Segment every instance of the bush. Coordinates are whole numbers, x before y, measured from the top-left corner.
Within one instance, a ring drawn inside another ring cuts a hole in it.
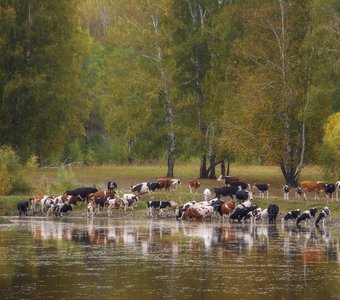
[[[53,194],[58,195],[64,192],[73,188],[72,180],[73,180],[74,175],[71,169],[72,168],[59,167],[57,175],[57,179],[55,183],[51,185],[50,190],[49,192]]]
[[[29,182],[27,181],[25,176],[24,176],[26,168],[19,163],[19,159],[13,149],[7,146],[2,146],[0,149],[0,195],[6,195],[12,193],[28,193],[32,191],[32,188]],[[32,164],[29,166],[32,167]],[[29,169],[26,170],[29,171]]]

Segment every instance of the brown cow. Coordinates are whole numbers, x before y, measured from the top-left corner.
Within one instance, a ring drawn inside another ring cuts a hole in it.
[[[91,201],[92,200],[99,198],[114,198],[116,194],[116,192],[115,191],[109,192],[111,191],[97,191],[99,192],[92,193],[88,195],[88,197]]]
[[[200,182],[196,180],[188,180],[188,182],[190,193],[194,192],[193,191],[197,193],[197,192],[200,187]]]
[[[160,184],[161,188],[163,188],[166,190],[164,191],[169,191],[170,188],[172,184],[172,180],[169,178],[160,178],[156,180],[158,181],[157,182]]]
[[[234,176],[226,176],[220,175],[217,180],[217,181],[221,182],[225,182],[224,183],[226,186],[232,182],[236,181],[240,181],[240,179],[238,177]]]
[[[224,221],[224,217],[229,215],[230,213],[234,211],[236,205],[234,201],[228,201],[224,203],[223,203],[221,207],[221,212],[222,218]]]
[[[301,185],[301,189],[304,194],[304,199],[307,200],[306,193],[308,190],[309,192],[314,191],[315,193],[315,200],[318,199],[319,199],[319,193],[324,190],[325,184],[325,182],[321,181],[302,181],[300,187]]]

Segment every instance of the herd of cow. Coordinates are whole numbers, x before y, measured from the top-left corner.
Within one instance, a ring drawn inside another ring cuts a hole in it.
[[[163,215],[163,209],[169,207],[175,210],[177,219],[203,220],[217,215],[223,219],[227,216],[230,221],[242,222],[249,219],[253,221],[267,219],[271,223],[275,223],[280,208],[275,204],[271,204],[263,210],[252,203],[254,190],[259,192],[260,197],[269,197],[269,184],[263,183],[255,183],[252,188],[248,183],[241,181],[238,177],[221,175],[217,180],[224,183],[224,186],[210,189],[206,188],[203,193],[204,201],[200,202],[193,201],[180,205],[173,201],[147,201],[147,215],[152,218],[154,210],[158,210],[159,214]],[[180,179],[159,178],[156,182],[144,182],[131,186],[131,192],[119,196],[117,190],[117,183],[113,181],[107,182],[107,191],[100,191],[96,188],[88,187],[83,187],[68,191],[57,197],[46,195],[36,195],[27,200],[17,203],[18,216],[25,215],[30,207],[35,215],[39,206],[42,214],[46,211],[46,215],[61,216],[73,210],[73,206],[80,202],[87,202],[87,217],[92,218],[99,209],[107,208],[108,217],[112,216],[113,209],[125,209],[135,207],[143,194],[149,194],[157,190],[176,190],[181,183]],[[327,198],[332,199],[335,192],[337,201],[340,188],[340,181],[334,184],[317,181],[303,181],[295,191],[296,198],[302,196],[307,200],[306,192],[315,192],[315,200],[322,190],[326,193]],[[316,216],[316,208],[300,213],[300,209],[287,213],[282,220],[296,220],[297,224]],[[188,180],[189,193],[197,193],[201,185],[198,180]],[[316,220],[316,224],[329,215],[329,209],[325,207]],[[290,186],[284,185],[282,189],[285,201],[289,199]],[[231,201],[223,201],[222,196],[231,198]]]

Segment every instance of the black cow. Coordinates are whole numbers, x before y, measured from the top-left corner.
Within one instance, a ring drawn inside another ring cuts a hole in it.
[[[88,195],[92,194],[93,193],[98,192],[98,190],[97,188],[87,187],[81,187],[73,190],[67,191],[64,194],[64,195],[79,196],[85,201],[86,200],[88,200]]]
[[[17,203],[17,208],[19,216],[24,215],[28,216],[27,215],[27,210],[30,205],[30,202],[28,201],[21,201]]]
[[[106,203],[107,198],[105,196],[104,198],[100,197],[96,197],[94,200],[94,203],[95,201],[97,208],[98,206],[98,210],[101,209],[103,210]]]
[[[266,197],[268,200],[269,194],[269,188],[270,184],[264,183],[255,183],[253,187],[254,188],[258,189],[260,193],[260,197],[264,198],[264,195],[266,191]]]
[[[113,192],[117,190],[118,187],[116,182],[112,181],[108,181],[107,185],[107,189],[109,192]]]
[[[336,188],[335,184],[329,183],[331,184],[327,183],[326,183],[324,187],[324,190],[326,194],[327,199],[330,198],[331,198],[332,201],[333,199],[333,194],[336,190]]]
[[[228,185],[239,188],[240,189],[244,190],[249,188],[250,190],[250,186],[249,184],[242,181],[233,181]]]
[[[298,217],[297,222],[296,224],[299,225],[299,223],[303,221],[310,220],[311,217],[314,217],[315,218],[317,212],[317,208],[315,207],[314,207],[310,209],[305,211]]]
[[[252,194],[253,193],[246,190],[239,190],[241,191],[236,191],[236,194],[235,195],[237,200],[244,202],[244,201],[249,200],[253,200]]]
[[[159,209],[159,215],[162,215],[163,213],[163,209],[169,207],[176,207],[177,205],[177,203],[173,201],[161,201],[156,200],[152,201],[148,201],[147,204],[148,213],[147,211],[148,216],[152,217],[153,216],[152,211],[156,209]]]
[[[316,224],[317,226],[322,219],[324,224],[326,218],[330,215],[330,209],[328,207],[324,207],[321,212],[320,212],[318,217],[315,222],[315,226]]]
[[[295,209],[297,210],[293,210],[285,214],[283,218],[282,217],[282,221],[295,220],[300,216],[300,209]]]
[[[215,194],[216,198],[220,198],[222,196],[227,196],[231,197],[232,200],[233,198],[233,196],[236,195],[237,190],[238,192],[238,187],[236,186],[225,186],[223,187],[217,187],[212,189],[211,191],[216,193]]]
[[[268,214],[269,224],[272,224],[276,222],[276,219],[279,212],[279,208],[278,205],[274,204],[270,204],[267,209]]]

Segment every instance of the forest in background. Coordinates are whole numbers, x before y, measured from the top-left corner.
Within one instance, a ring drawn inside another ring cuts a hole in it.
[[[336,180],[340,177],[340,100],[339,85],[340,2],[335,0],[238,0],[65,0],[51,1],[29,0],[0,0],[0,149],[1,180],[10,170],[5,158],[9,155],[22,164],[45,166],[77,162],[89,164],[128,164],[158,162],[167,162],[167,176],[175,176],[175,161],[184,163],[199,157],[200,166],[199,178],[215,178],[220,172],[215,169],[220,164],[222,173],[228,173],[229,162],[269,164],[279,165],[286,182],[293,186],[297,186],[304,164],[323,164],[326,177]]]

